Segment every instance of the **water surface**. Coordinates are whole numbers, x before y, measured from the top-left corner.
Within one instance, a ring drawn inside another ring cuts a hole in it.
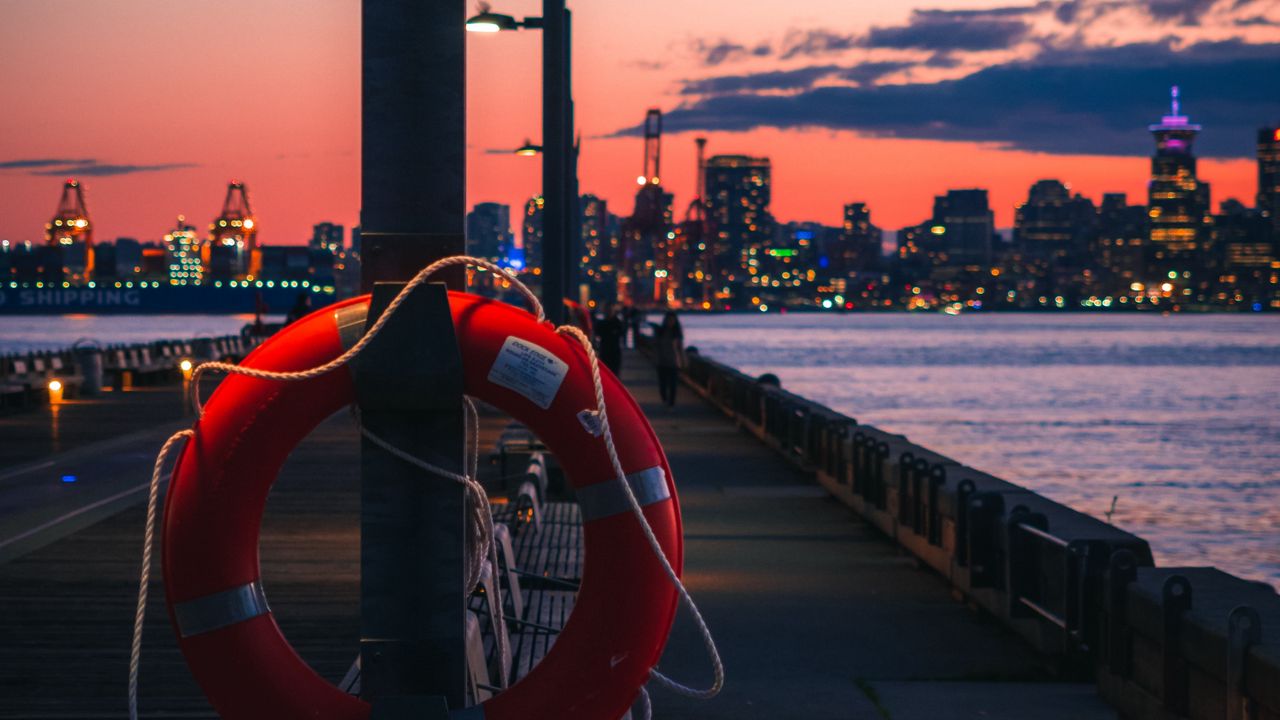
[[[785,388],[985,471],[1029,487],[1084,512],[1103,517],[1115,499],[1113,522],[1149,540],[1160,564],[1211,565],[1280,587],[1280,317],[1254,315],[968,314],[954,317],[937,314],[761,315],[685,316],[687,344],[750,374],[775,372]]]
[[[103,315],[70,314],[43,316],[0,316],[0,354],[38,350],[55,350],[69,347],[82,338],[96,340],[102,345],[122,343],[131,344],[166,339],[189,339],[197,337],[212,337],[239,334],[242,328],[254,320],[253,314],[219,315]],[[264,316],[264,322],[279,322],[284,316]]]

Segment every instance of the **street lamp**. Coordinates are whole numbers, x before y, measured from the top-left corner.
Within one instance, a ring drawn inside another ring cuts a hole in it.
[[[573,141],[573,104],[571,96],[570,41],[571,13],[565,8],[565,0],[543,0],[543,15],[518,21],[513,16],[492,12],[486,7],[465,22],[467,31],[490,33],[524,28],[544,30],[543,51],[542,146],[538,149],[528,142],[515,153],[526,156],[542,151],[543,238],[542,251],[542,301],[551,321],[558,322],[564,317],[563,308],[566,288],[573,284],[566,281],[576,275],[575,252],[579,239],[574,238],[577,205],[576,158]]]
[[[529,17],[522,21],[518,21],[512,16],[488,11],[484,11],[466,20],[465,29],[470,32],[491,33],[507,30],[516,30],[520,28],[537,29],[542,27],[542,17]]]
[[[541,154],[543,150],[542,146],[534,144],[528,139],[525,139],[523,145],[513,151],[514,155],[525,156],[535,156]]]

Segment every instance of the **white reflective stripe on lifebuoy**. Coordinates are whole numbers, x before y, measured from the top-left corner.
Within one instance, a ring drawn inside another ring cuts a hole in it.
[[[614,479],[574,490],[581,509],[582,522],[588,522],[602,518],[631,511],[630,504],[618,482]],[[627,475],[626,479],[641,508],[670,498],[670,492],[664,470],[661,466],[656,466]]]
[[[208,632],[245,621],[270,612],[260,581],[256,580],[250,583],[180,603],[175,603],[173,609],[180,634],[183,638]]]
[[[363,304],[345,306],[333,312],[341,345],[344,352],[356,344],[364,334],[367,321],[368,306]]]

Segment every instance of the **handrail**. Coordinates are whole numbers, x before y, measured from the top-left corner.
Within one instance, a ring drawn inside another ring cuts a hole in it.
[[[756,379],[699,353],[690,354],[683,381],[750,433],[808,471],[838,499],[950,582],[958,595],[995,616],[1073,673],[1107,679],[1099,689],[1104,698],[1127,707],[1163,707],[1176,713],[1183,696],[1140,686],[1141,677],[1161,677],[1160,666],[1139,672],[1134,668],[1154,661],[1176,669],[1195,661],[1201,671],[1220,679],[1228,694],[1199,699],[1201,705],[1259,703],[1274,715],[1280,715],[1280,664],[1253,652],[1258,642],[1253,607],[1263,602],[1272,614],[1280,614],[1280,597],[1221,572],[1208,570],[1228,595],[1217,604],[1245,608],[1212,627],[1227,655],[1161,640],[1158,622],[1129,610],[1133,603],[1162,603],[1160,594],[1138,589],[1142,578],[1169,573],[1156,567],[1147,542],[1100,519],[1092,518],[1016,485],[945,458],[913,442]],[[1156,606],[1156,619],[1164,612],[1170,628],[1193,622],[1187,612]],[[1135,652],[1133,637],[1141,632],[1158,652]],[[1127,696],[1143,693],[1149,696],[1139,704]],[[1193,661],[1183,654],[1198,651],[1203,656]]]

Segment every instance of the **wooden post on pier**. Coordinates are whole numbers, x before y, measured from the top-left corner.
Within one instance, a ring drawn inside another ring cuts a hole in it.
[[[464,252],[465,152],[464,3],[454,0],[363,0],[362,287],[375,293],[369,323],[400,287],[380,284],[406,280],[433,260]],[[464,493],[461,485],[414,468],[364,439],[362,447],[361,624],[361,696],[373,703],[375,717],[434,717],[465,703]],[[356,364],[357,393],[366,427],[399,448],[456,472],[462,472],[464,427],[461,405],[461,370],[443,286],[418,290]],[[450,288],[463,289],[465,274],[461,268],[445,276]]]

